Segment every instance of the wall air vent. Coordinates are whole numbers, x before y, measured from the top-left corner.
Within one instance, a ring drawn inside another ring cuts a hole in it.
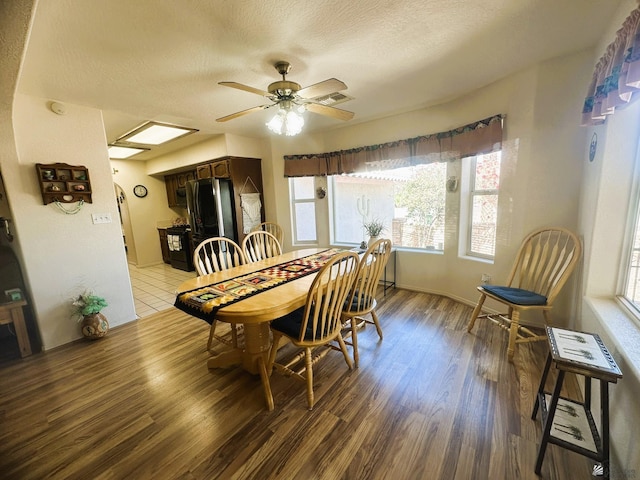
[[[337,104],[346,102],[354,98],[339,92],[335,92],[333,93],[313,98],[314,101],[323,105],[328,106],[333,106]]]

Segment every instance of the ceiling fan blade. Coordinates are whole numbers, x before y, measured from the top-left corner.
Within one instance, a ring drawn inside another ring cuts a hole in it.
[[[352,119],[355,113],[348,111],[332,107],[314,103],[308,103],[304,105],[306,109],[314,113],[319,114],[346,121]]]
[[[241,116],[262,110],[270,106],[271,105],[261,105],[263,106],[258,106],[254,107],[241,111],[232,114],[216,119],[217,122],[223,122],[234,119]]]
[[[296,92],[298,96],[305,98],[312,98],[340,91],[347,89],[346,84],[339,80],[334,78],[332,78],[306,87]]]
[[[256,88],[235,82],[217,82],[221,85],[245,91],[267,97],[273,96],[269,92]]]

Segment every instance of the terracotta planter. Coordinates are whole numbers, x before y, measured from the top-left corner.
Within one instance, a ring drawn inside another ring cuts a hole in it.
[[[100,313],[96,313],[98,314],[85,315],[81,323],[81,327],[84,337],[90,339],[96,339],[104,337],[109,330],[109,325],[105,316]]]

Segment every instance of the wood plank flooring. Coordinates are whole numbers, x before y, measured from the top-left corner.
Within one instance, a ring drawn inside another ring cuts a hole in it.
[[[340,352],[332,352],[314,367],[316,406],[307,412],[304,384],[274,373],[271,378],[276,410],[266,411],[260,379],[238,368],[211,370],[206,369],[208,325],[173,308],[112,330],[106,338],[92,342],[81,342],[23,359],[0,360],[0,477],[4,479],[373,479],[535,479],[534,466],[540,435],[540,422],[529,419],[546,352],[545,343],[518,346],[514,365],[506,361],[507,335],[485,322],[478,322],[471,335],[465,331],[471,308],[446,298],[402,290],[389,290],[378,309],[385,337],[379,342],[375,329],[369,326],[359,334],[360,368],[349,372]],[[540,478],[555,480],[591,478],[592,461],[550,444]],[[580,399],[574,377],[568,377],[566,393]]]

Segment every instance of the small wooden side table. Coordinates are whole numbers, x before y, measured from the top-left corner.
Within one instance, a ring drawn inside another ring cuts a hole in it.
[[[28,303],[24,300],[23,300],[0,304],[0,324],[8,324],[13,323],[14,328],[21,356],[24,357],[32,354],[29,338],[23,314],[22,307]]]
[[[396,249],[392,247],[391,252],[389,257],[389,261],[393,260],[392,275],[392,279],[387,280],[387,270],[389,267],[389,262],[387,262],[383,271],[383,276],[380,282],[383,286],[383,293],[386,297],[386,291],[390,288],[396,288],[396,269],[397,253]]]
[[[532,415],[534,421],[540,407],[543,433],[534,472],[539,475],[548,442],[552,443],[586,456],[601,463],[603,478],[609,479],[610,470],[609,447],[609,406],[608,383],[617,383],[622,374],[613,358],[598,335],[584,332],[548,327],[546,331],[549,348],[549,352],[538,391]],[[584,403],[559,396],[566,372],[584,376]],[[601,426],[599,434],[591,412],[591,378],[600,379],[600,390]],[[558,375],[552,395],[544,391],[545,383],[552,364],[558,369]]]

